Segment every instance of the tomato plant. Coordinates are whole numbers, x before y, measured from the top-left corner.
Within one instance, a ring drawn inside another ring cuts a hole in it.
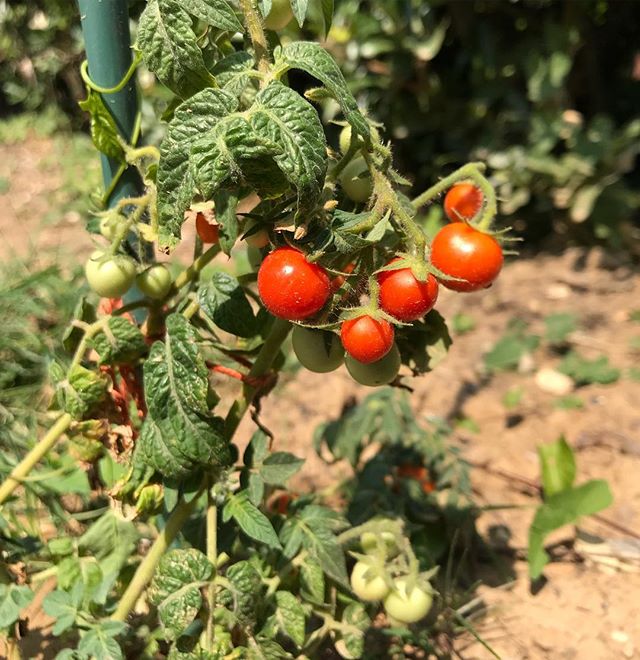
[[[424,428],[397,387],[379,389],[358,406],[346,401],[340,417],[319,426],[313,440],[320,461],[348,461],[354,470],[340,489],[313,492],[301,458],[281,448],[260,415],[263,397],[278,397],[277,414],[287,420],[290,404],[277,385],[281,374],[291,380],[294,362],[316,375],[341,370],[335,381],[348,387],[394,385],[409,390],[408,379],[433,370],[451,343],[445,320],[436,309],[438,281],[478,288],[494,280],[503,261],[500,247],[491,234],[496,200],[481,163],[470,163],[410,199],[381,130],[360,110],[335,61],[318,42],[282,39],[273,34],[292,19],[305,24],[307,3],[211,0],[149,1],[131,7],[137,26],[136,56],[117,86],[96,85],[83,64],[92,137],[109,166],[97,240],[108,243],[86,261],[86,278],[92,291],[79,301],[73,322],[63,338],[64,356],[50,362],[52,426],[0,484],[0,506],[16,507],[5,519],[28,571],[0,587],[0,599],[11,604],[0,624],[15,637],[21,604],[33,596],[32,585],[53,582],[42,605],[66,647],[60,658],[213,658],[363,656],[368,631],[379,626],[383,609],[397,622],[418,622],[431,607],[431,581],[451,544],[449,533],[470,510],[467,468],[445,447],[441,431]],[[418,219],[420,208],[463,180],[478,186],[485,201],[473,228],[460,221],[447,227],[474,247],[469,255],[440,231],[431,247]],[[140,115],[130,135],[121,135],[109,94],[131,94],[133,75],[141,61],[167,90],[148,144],[139,145]],[[26,543],[24,498],[12,496],[18,491],[59,517],[59,536]],[[77,518],[42,493],[43,474],[64,475],[57,488],[78,491]],[[322,118],[325,103],[338,104],[344,126],[339,151],[329,146]],[[321,85],[302,94],[288,84],[299,70]],[[409,464],[425,466],[416,480],[407,472],[401,489],[397,483]],[[194,222],[199,241],[183,237],[184,224]],[[424,649],[424,639],[408,631],[404,642]],[[331,27],[331,3],[322,3],[324,29]],[[443,493],[446,506],[428,492],[427,481]],[[393,641],[385,641],[381,657],[392,657]],[[291,480],[298,480],[299,495],[290,495]],[[127,11],[119,35],[129,28]]]
[[[503,254],[500,246],[494,237],[461,222],[445,226],[435,236],[431,246],[431,260],[433,265],[448,278],[440,278],[441,284],[450,289],[463,292],[475,291],[489,286],[499,274],[503,264]]]

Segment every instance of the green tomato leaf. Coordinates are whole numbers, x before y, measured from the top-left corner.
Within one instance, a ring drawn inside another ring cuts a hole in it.
[[[229,55],[216,63],[212,71],[213,75],[215,76],[219,86],[227,91],[235,97],[240,97],[251,80],[251,72],[254,66],[254,60],[252,56],[245,51],[239,51]]]
[[[227,92],[219,89],[205,89],[178,106],[161,145],[161,153],[157,175],[160,242],[163,246],[174,247],[180,237],[180,229],[184,221],[184,212],[189,206],[193,197],[194,183],[189,166],[189,159],[192,146],[206,133],[214,128],[220,119],[237,109],[237,100]]]
[[[177,639],[193,621],[202,606],[202,596],[201,589],[212,576],[214,568],[205,555],[196,549],[172,550],[162,558],[149,589],[149,601],[158,607],[158,611],[167,639]]]
[[[272,452],[263,462],[260,468],[260,475],[267,484],[284,486],[287,480],[300,470],[305,461],[287,452]]]
[[[221,248],[224,253],[230,256],[231,250],[235,244],[238,236],[238,223],[236,211],[238,203],[238,199],[237,195],[224,191],[219,191],[214,197],[216,213],[216,218],[219,223],[219,243]]]
[[[108,378],[99,372],[87,369],[79,365],[75,365],[71,370],[66,379],[60,379],[64,372],[59,369],[50,369],[50,374],[59,381],[56,385],[56,397],[59,406],[77,420],[81,420],[91,415],[100,405],[106,397],[109,384]]]
[[[370,626],[371,621],[363,605],[359,603],[354,602],[347,605],[342,616],[342,623],[352,626],[353,632],[343,633],[342,639],[349,654],[352,658],[358,658],[362,657],[364,650],[365,631]]]
[[[216,466],[227,465],[231,460],[230,446],[223,434],[223,419],[210,414],[207,400],[208,382],[208,370],[198,348],[195,331],[186,319],[180,314],[171,314],[166,321],[167,334],[164,342],[155,342],[144,365],[144,387],[148,410],[134,454],[134,465],[148,465],[166,477],[179,478],[186,476],[199,466]]]
[[[230,610],[239,624],[244,627],[254,628],[258,615],[264,588],[260,575],[254,566],[248,561],[243,560],[231,565],[226,572],[226,577],[229,583],[226,589],[220,593],[220,604]]]
[[[296,597],[292,593],[285,591],[277,591],[275,597],[277,605],[276,615],[276,619],[279,629],[286,635],[299,647],[303,646],[305,638],[305,615],[303,607]]]
[[[324,573],[321,567],[316,561],[308,559],[302,564],[300,576],[301,582],[301,587],[300,594],[305,600],[313,604],[320,604],[324,603],[325,595],[325,582]]]
[[[248,478],[247,491],[251,503],[257,507],[261,504],[264,496],[265,488],[265,483],[262,477],[256,473],[250,473]]]
[[[326,37],[330,30],[332,25],[334,9],[334,0],[321,0],[321,7],[324,24],[324,36]]]
[[[608,484],[603,480],[592,480],[579,486],[565,489],[549,497],[537,510],[529,531],[529,545],[528,554],[529,572],[531,579],[537,579],[541,574],[544,567],[550,558],[544,549],[544,539],[551,532],[565,525],[576,522],[581,516],[592,515],[610,506],[613,500]]]
[[[284,554],[288,557],[294,557],[302,546],[321,567],[325,573],[342,585],[347,586],[348,582],[344,553],[334,534],[334,529],[344,524],[343,519],[327,508],[315,505],[310,505],[299,511],[285,522],[280,533],[280,538],[284,546]]]
[[[82,636],[78,645],[78,651],[95,660],[124,660],[124,656],[120,647],[115,637],[124,631],[127,626],[125,623],[114,621],[105,621],[93,627]]]
[[[90,131],[93,144],[98,150],[110,158],[121,161],[124,160],[123,148],[118,140],[119,132],[114,119],[105,105],[100,94],[87,87],[87,98],[79,103],[80,108],[90,114]]]
[[[401,353],[403,363],[408,364],[416,373],[424,373],[432,370],[445,358],[452,343],[445,320],[440,313],[432,309],[423,320],[417,321],[405,329],[398,337],[397,343]]]
[[[255,102],[251,109],[251,124],[254,131],[266,141],[279,145],[281,151],[275,155],[274,160],[290,184],[296,188],[298,197],[297,218],[314,209],[320,198],[327,169],[326,140],[321,122],[315,109],[296,92],[280,83],[275,83],[268,86],[257,95]]]
[[[242,32],[243,28],[231,5],[224,0],[182,0],[180,5],[188,12],[197,18],[210,25],[227,31],[236,32]]]
[[[345,117],[356,133],[363,137],[367,143],[370,139],[370,131],[366,120],[358,108],[356,100],[350,91],[339,67],[330,54],[318,44],[314,42],[297,41],[275,50],[276,67],[279,72],[283,73],[290,69],[301,69],[322,82],[339,104]]]
[[[83,595],[83,586],[82,582],[76,582],[71,593],[57,589],[46,596],[43,601],[43,609],[46,614],[57,620],[52,630],[54,636],[58,636],[63,632],[74,626]]]
[[[307,13],[309,1],[307,0],[291,0],[291,7],[294,15],[300,27],[302,27]]]
[[[281,548],[280,543],[271,523],[267,517],[251,502],[249,495],[245,490],[238,493],[232,494],[227,501],[224,507],[223,514],[223,519],[225,522],[232,518],[237,522],[241,530],[248,536],[273,548]]]
[[[575,455],[563,436],[560,439],[552,443],[540,445],[537,448],[541,466],[543,490],[546,497],[549,497],[569,488],[573,485],[576,473]]]
[[[101,332],[94,336],[89,345],[97,352],[99,357],[98,364],[103,365],[110,365],[133,362],[146,353],[147,348],[144,337],[136,325],[122,316],[111,316],[108,320],[107,327]]]
[[[210,85],[214,80],[206,68],[201,50],[198,45],[197,38],[192,26],[192,20],[183,5],[176,0],[149,0],[139,19],[137,45],[143,56],[148,69],[156,74],[160,81],[180,97],[185,98]]]
[[[257,331],[256,317],[243,289],[236,278],[226,273],[215,272],[209,283],[199,288],[198,299],[202,312],[211,318],[216,325],[223,330],[240,337],[253,337]]]
[[[25,608],[32,600],[34,595],[30,588],[26,585],[6,584],[0,585],[0,629],[4,629],[14,624],[19,618],[21,610]]]
[[[86,296],[82,296],[78,301],[73,313],[73,319],[88,324],[90,324],[96,321],[96,314],[94,306],[87,302]],[[64,348],[68,353],[72,353],[77,347],[84,335],[84,330],[76,324],[72,324],[67,327],[62,338],[62,343]]]

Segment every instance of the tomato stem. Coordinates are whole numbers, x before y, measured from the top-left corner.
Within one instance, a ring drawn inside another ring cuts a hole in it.
[[[179,532],[195,507],[196,503],[203,490],[203,486],[198,493],[188,501],[183,499],[177,504],[159,535],[138,567],[132,579],[120,600],[116,609],[112,615],[111,620],[124,622],[137,601],[148,582],[152,579],[156,566]]]
[[[217,573],[217,508],[216,503],[211,491],[212,484],[209,476],[207,491],[206,537],[206,545],[207,557],[214,567],[214,569]],[[212,577],[207,589],[207,603],[208,607],[205,640],[205,647],[207,651],[213,651],[214,635],[214,615],[216,595],[216,591],[215,576]]]
[[[241,8],[244,15],[246,27],[254,49],[258,71],[264,74],[268,74],[270,69],[269,53],[268,46],[260,14],[256,3],[252,0],[241,0]],[[262,87],[265,83],[265,78],[261,82]]]
[[[63,413],[40,441],[33,447],[16,467],[11,472],[4,482],[0,486],[0,505],[10,496],[34,467],[50,450],[69,427],[73,421],[71,416],[67,413]]]
[[[436,197],[446,191],[459,181],[471,179],[476,184],[483,194],[483,207],[479,219],[472,225],[482,231],[488,231],[497,212],[497,203],[493,187],[482,173],[485,169],[485,164],[481,162],[467,164],[441,180],[436,184],[417,196],[412,202],[413,208],[418,209],[431,201]]]

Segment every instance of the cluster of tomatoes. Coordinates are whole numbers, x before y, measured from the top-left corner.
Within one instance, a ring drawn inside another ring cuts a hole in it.
[[[504,260],[501,247],[493,236],[475,228],[466,222],[477,214],[483,203],[481,191],[473,184],[461,183],[450,188],[445,200],[445,211],[452,222],[439,231],[431,244],[430,260],[433,272],[426,272],[426,277],[418,279],[404,257],[396,256],[376,274],[377,298],[369,312],[347,318],[341,322],[339,339],[335,333],[296,325],[293,332],[293,348],[301,364],[309,370],[322,373],[334,370],[344,362],[351,376],[360,383],[371,386],[386,384],[394,380],[399,372],[401,360],[395,341],[394,325],[389,318],[405,325],[421,319],[433,308],[437,300],[439,283],[455,291],[474,291],[489,286],[500,272]],[[289,246],[276,248],[266,256],[258,270],[258,289],[263,304],[274,316],[296,322],[311,319],[322,310],[336,288],[325,268],[318,264],[309,262],[301,251]],[[345,276],[339,276],[341,284]]]
[[[370,532],[365,532],[360,539],[360,544],[365,555],[356,562],[351,572],[350,581],[352,590],[362,601],[369,602],[382,601],[386,614],[393,620],[402,624],[414,623],[424,618],[432,607],[433,598],[429,583],[421,584],[407,576],[389,577],[383,563],[398,553],[394,535],[387,531],[379,535]]]

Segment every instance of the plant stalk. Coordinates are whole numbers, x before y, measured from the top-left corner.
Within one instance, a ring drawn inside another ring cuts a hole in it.
[[[72,423],[72,418],[70,414],[63,413],[45,435],[28,453],[16,467],[12,470],[10,474],[0,487],[0,506],[11,495],[33,468],[55,444]]]
[[[271,367],[280,347],[286,338],[291,328],[291,323],[282,319],[276,318],[270,332],[265,341],[248,375],[252,378],[259,378],[267,373]],[[230,441],[238,427],[246,411],[250,405],[258,389],[245,381],[241,395],[232,405],[225,420],[225,437]]]
[[[183,499],[177,504],[163,528],[138,568],[119,602],[115,612],[110,616],[111,620],[124,622],[148,583],[152,579],[156,566],[179,532],[193,510],[202,490],[189,501]]]
[[[217,507],[214,499],[211,493],[211,483],[207,491],[206,541],[207,557],[217,572]],[[208,612],[206,630],[206,648],[209,652],[213,650],[214,634],[214,615],[216,595],[216,586],[213,576],[208,586],[207,595]]]
[[[244,15],[246,27],[253,46],[258,70],[264,74],[269,73],[270,66],[268,46],[260,14],[256,3],[252,0],[241,0],[241,8]]]

